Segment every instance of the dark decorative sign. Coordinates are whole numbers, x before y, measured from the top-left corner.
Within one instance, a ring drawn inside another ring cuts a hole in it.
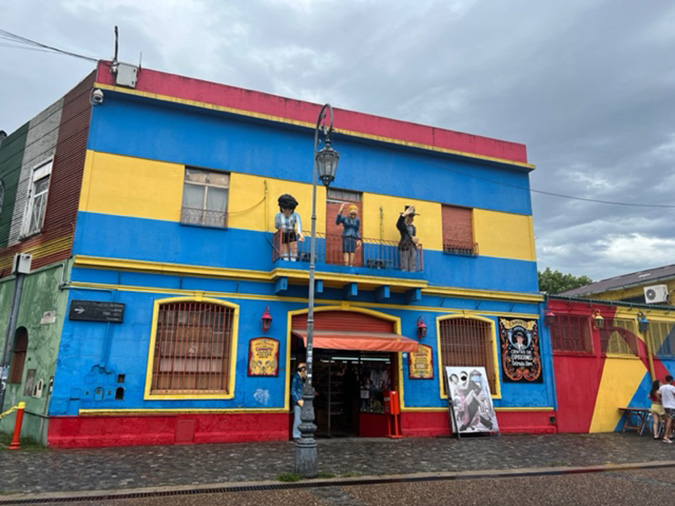
[[[433,379],[434,375],[433,366],[433,352],[431,347],[420,344],[416,352],[409,352],[408,356],[409,376],[410,379]]]
[[[119,303],[84,300],[73,300],[70,307],[69,320],[105,322],[108,323],[122,323],[124,314],[125,304]]]
[[[248,376],[278,376],[279,352],[279,341],[275,339],[262,337],[260,338],[252,339],[249,344],[249,353]]]
[[[539,340],[537,320],[509,319],[499,318],[500,344],[503,373],[504,382],[543,382]]]

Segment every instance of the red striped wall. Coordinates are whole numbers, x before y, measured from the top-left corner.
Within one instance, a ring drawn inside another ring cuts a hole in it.
[[[321,107],[320,105],[281,97],[273,95],[146,69],[140,69],[135,90],[139,91],[199,102],[298,121],[315,124]],[[342,130],[355,132],[441,148],[517,162],[527,163],[526,145],[442,129],[340,109],[334,109],[335,124]],[[110,73],[109,62],[99,62],[97,81],[103,84],[114,85],[114,76]]]

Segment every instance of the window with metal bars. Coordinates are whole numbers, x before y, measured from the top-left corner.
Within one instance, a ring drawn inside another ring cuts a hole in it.
[[[604,328],[599,330],[601,349],[602,355],[618,355],[639,357],[639,353],[637,333],[637,321],[630,319],[625,319],[615,318],[609,322],[605,322]]]
[[[647,336],[653,355],[660,359],[671,359],[675,358],[675,325],[672,323],[651,321],[649,327]]]
[[[494,354],[493,329],[490,322],[467,318],[449,318],[440,321],[441,361],[443,368],[447,366],[469,367],[474,366],[481,366],[485,368],[492,395],[497,394],[496,376]]]
[[[185,171],[181,217],[182,223],[225,228],[227,224],[227,209],[229,185],[229,173],[205,170],[187,167]]]
[[[234,309],[220,304],[200,302],[178,302],[160,304],[155,341],[150,394],[229,394],[230,360]]]
[[[554,323],[551,326],[551,337],[553,350],[556,352],[566,352],[589,353],[593,353],[591,327],[590,318],[586,316],[564,315],[556,315]]]

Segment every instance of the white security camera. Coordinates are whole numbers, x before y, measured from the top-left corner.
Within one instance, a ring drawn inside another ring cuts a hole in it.
[[[104,97],[103,91],[97,88],[92,91],[91,99],[92,97],[92,104],[97,105],[99,105],[103,103]]]

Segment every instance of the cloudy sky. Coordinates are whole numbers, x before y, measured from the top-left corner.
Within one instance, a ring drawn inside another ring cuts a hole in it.
[[[120,60],[136,64],[141,56],[145,67],[315,102],[527,144],[530,162],[537,166],[530,179],[533,190],[633,205],[610,205],[532,193],[539,269],[550,268],[599,280],[629,272],[675,263],[675,10],[671,0],[507,0],[389,0],[109,0],[105,2],[85,0],[0,0],[0,29],[79,54],[100,58],[113,57],[113,25],[120,26]],[[0,38],[0,128],[10,133],[65,93],[93,68],[94,63],[70,57],[12,47],[13,43]]]

